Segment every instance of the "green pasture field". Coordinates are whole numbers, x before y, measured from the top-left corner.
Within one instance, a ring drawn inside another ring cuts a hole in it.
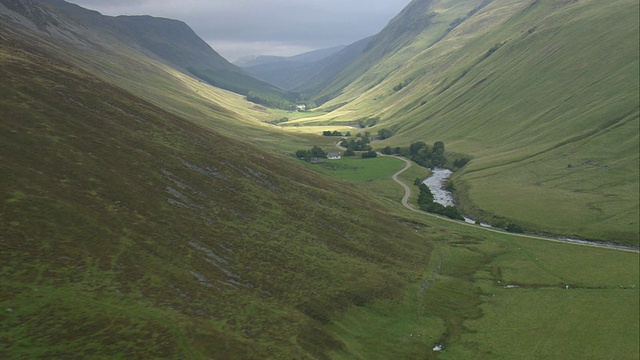
[[[403,182],[411,187],[413,184],[416,178],[423,180],[429,177],[432,173],[430,169],[413,163],[411,167],[398,176],[399,180],[403,181]]]
[[[449,359],[469,358],[484,359],[555,359],[560,354],[567,359],[638,359],[639,313],[639,258],[637,253],[516,237],[508,234],[491,233],[479,227],[465,226],[407,211],[404,216],[414,219],[415,232],[429,232],[438,239],[422,278],[415,279],[403,297],[398,299],[371,302],[365,306],[353,307],[331,329],[346,345],[345,349],[334,353],[334,359],[349,359],[355,354],[360,359],[415,358],[419,357]],[[399,160],[391,158],[362,159],[348,158],[313,166],[324,172],[361,185],[374,192],[379,191],[385,173],[390,176],[404,165]],[[427,177],[430,170],[414,165],[399,177],[411,187],[415,178]],[[431,349],[438,344],[443,344],[443,351],[435,352]]]
[[[327,160],[318,164],[306,164],[310,167],[340,179],[348,181],[363,187],[384,198],[390,199],[396,203],[400,202],[404,194],[404,190],[396,183],[392,180],[392,176],[404,167],[405,163],[397,159],[386,157],[381,157],[365,159],[358,157],[343,157],[342,159],[336,160]]]
[[[639,259],[637,253],[551,242],[490,233],[478,228],[461,226],[438,219],[421,219],[416,228],[417,232],[438,232],[440,238],[421,279],[416,279],[403,298],[394,302],[382,301],[350,309],[340,322],[334,324],[333,329],[347,345],[349,352],[358,354],[360,359],[385,359],[390,357],[389,349],[395,349],[397,358],[484,359],[570,359],[637,359],[640,332],[639,295]],[[444,345],[441,353],[430,350],[437,344]],[[345,358],[341,352],[336,352],[335,359]]]
[[[365,159],[358,157],[343,157],[342,159],[336,160],[328,160],[316,165],[318,169],[341,179],[353,182],[368,182],[384,180],[389,180],[393,175],[404,167],[404,163],[397,159],[386,157],[381,157]]]

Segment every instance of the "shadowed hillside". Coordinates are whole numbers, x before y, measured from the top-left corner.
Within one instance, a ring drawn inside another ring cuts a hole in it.
[[[97,12],[85,9],[62,0],[43,0],[40,2],[51,5],[48,9],[41,10],[32,2],[24,2],[30,5],[31,10],[27,7],[15,5],[15,9],[21,9],[28,18],[36,15],[42,24],[41,28],[46,31],[46,25],[60,26],[61,22],[57,17],[56,13],[61,12],[72,18],[75,23],[93,32],[109,33],[120,41],[136,46],[163,61],[177,68],[188,72],[212,85],[245,95],[251,90],[283,95],[283,91],[271,85],[252,77],[223,58],[201,39],[193,31],[188,25],[180,21],[148,16],[120,16],[116,17],[104,16]],[[13,3],[19,4],[23,2],[4,0],[10,9]]]
[[[290,151],[311,140],[309,136],[283,133],[262,125],[261,121],[279,119],[281,115],[273,114],[267,109],[245,100],[244,96],[213,87],[194,76],[185,69],[176,67],[155,55],[118,31],[111,29],[113,19],[121,19],[103,16],[98,13],[67,4],[64,12],[52,5],[20,0],[15,12],[1,5],[6,1],[8,6],[12,7],[10,0],[1,0],[0,5],[0,14],[3,18],[3,26],[37,47],[41,47],[56,56],[106,81],[124,89],[166,110],[229,136],[250,140],[271,148],[277,146],[282,152]],[[158,21],[181,25],[173,20],[149,18],[151,22]],[[77,10],[78,16],[74,13],[73,9]]]
[[[431,247],[424,237],[381,210],[347,183],[332,183],[298,165],[294,160],[274,155],[199,127],[103,81],[26,42],[10,32],[0,33],[0,119],[0,186],[2,193],[0,208],[2,281],[0,354],[3,358],[20,357],[196,357],[213,355],[225,358],[322,357],[343,345],[325,327],[350,306],[399,296],[418,265],[426,262]]]

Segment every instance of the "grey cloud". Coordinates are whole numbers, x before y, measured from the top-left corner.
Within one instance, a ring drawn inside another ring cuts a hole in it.
[[[179,1],[171,0],[113,0],[109,1],[89,0],[69,0],[79,5],[101,12],[106,15],[129,15],[144,14],[172,18],[184,21],[216,50],[229,59],[233,59],[244,55],[262,54],[267,55],[292,55],[298,52],[351,43],[380,31],[411,0],[263,0],[183,0]]]

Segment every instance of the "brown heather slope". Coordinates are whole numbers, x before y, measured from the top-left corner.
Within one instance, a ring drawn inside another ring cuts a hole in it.
[[[126,357],[131,358],[183,357],[228,358],[320,358],[343,345],[325,328],[328,321],[339,319],[344,309],[378,299],[397,297],[429,258],[430,241],[385,212],[383,206],[364,197],[352,185],[327,181],[286,157],[277,156],[190,123],[66,63],[15,36],[9,31],[0,32],[0,299],[0,358]]]

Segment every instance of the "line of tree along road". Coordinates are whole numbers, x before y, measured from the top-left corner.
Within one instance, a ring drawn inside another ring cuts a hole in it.
[[[441,215],[445,216],[452,219],[459,220],[464,220],[464,218],[456,207],[452,206],[445,206],[441,204],[434,201],[434,196],[429,187],[422,182],[419,186],[420,194],[419,192],[418,202],[419,208],[424,211]]]

